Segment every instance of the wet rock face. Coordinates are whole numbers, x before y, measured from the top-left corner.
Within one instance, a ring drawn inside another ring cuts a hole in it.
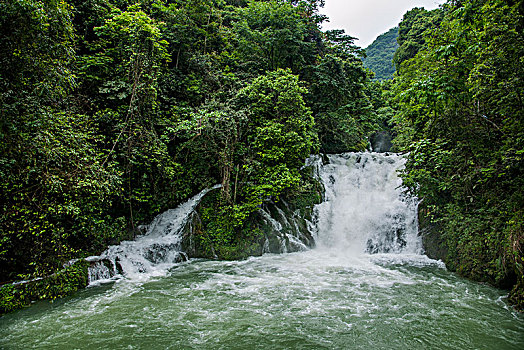
[[[448,251],[445,241],[441,234],[443,231],[441,227],[431,222],[431,221],[427,216],[427,211],[423,204],[420,204],[418,208],[418,214],[419,234],[422,238],[422,242],[425,254],[432,259],[441,260],[446,263]]]
[[[182,234],[182,250],[191,258],[241,259],[250,256],[257,256],[267,253],[287,253],[307,250],[315,246],[314,232],[316,232],[314,211],[315,205],[323,201],[324,187],[318,179],[318,167],[321,163],[320,157],[312,157],[301,170],[304,177],[304,187],[292,195],[285,196],[278,201],[268,201],[261,205],[257,212],[253,213],[242,232],[237,232],[238,236],[234,247],[229,248],[226,252],[214,243],[209,244],[209,234],[206,227],[205,207],[214,201],[212,197],[203,198],[200,205],[196,207]]]
[[[373,152],[380,152],[378,153],[390,152],[393,145],[392,144],[392,136],[386,131],[380,131],[382,132],[378,132],[372,136],[370,141],[371,143]]]
[[[264,235],[264,240],[263,253],[282,253],[302,251],[312,248],[315,243],[311,233],[311,222],[312,208],[315,203],[311,203],[311,212],[308,212],[307,208],[300,209],[291,205],[285,201],[277,203],[267,203],[257,214],[257,221]]]
[[[315,195],[305,196],[297,200],[270,202],[264,203],[260,209],[252,216],[250,226],[261,233],[246,246],[247,251],[239,252],[238,258],[245,256],[257,256],[267,253],[280,254],[307,250],[316,246],[312,233],[314,229],[313,216],[314,206],[322,200],[322,193],[315,193]],[[184,229],[182,243],[183,251],[191,258],[222,258],[219,253],[206,250],[198,236],[207,234],[202,224],[198,206]]]

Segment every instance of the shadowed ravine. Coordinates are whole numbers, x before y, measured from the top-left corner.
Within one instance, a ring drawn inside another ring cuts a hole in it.
[[[72,297],[51,304],[44,302],[0,318],[0,348],[17,349],[33,348],[78,349],[110,348],[115,349],[253,349],[524,349],[524,319],[505,305],[503,292],[485,285],[470,282],[446,271],[442,263],[423,256],[417,230],[415,201],[402,195],[396,171],[403,163],[401,156],[366,153],[331,156],[330,163],[321,168],[320,175],[326,187],[326,201],[317,207],[316,248],[308,251],[278,255],[267,254],[261,257],[231,262],[196,260],[172,264],[168,270],[165,264],[111,283],[89,288]]]

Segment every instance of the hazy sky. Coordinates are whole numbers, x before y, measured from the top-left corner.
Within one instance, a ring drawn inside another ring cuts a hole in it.
[[[364,48],[371,44],[377,36],[387,31],[398,24],[401,20],[403,15],[406,11],[415,7],[423,7],[427,9],[435,9],[446,0],[326,0],[325,8],[320,11],[329,17],[330,22],[323,25],[323,29],[345,29],[346,33],[359,39],[356,44]]]

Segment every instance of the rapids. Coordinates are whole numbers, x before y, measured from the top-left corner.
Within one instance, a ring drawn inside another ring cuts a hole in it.
[[[53,302],[38,302],[30,308],[0,317],[0,348],[11,349],[41,348],[46,349],[394,349],[524,349],[524,318],[505,305],[503,291],[465,280],[447,271],[442,262],[429,259],[423,253],[417,232],[416,200],[404,196],[396,172],[404,163],[401,156],[372,153],[349,153],[330,157],[330,163],[320,167],[319,174],[326,188],[326,201],[317,206],[314,227],[317,247],[311,250],[279,255],[269,254],[240,261],[191,260],[177,263],[173,260],[167,269],[165,263],[147,265],[143,272],[135,269],[123,278],[86,289],[71,297]],[[175,242],[177,229],[171,229],[162,239]],[[125,251],[113,248],[126,257]]]

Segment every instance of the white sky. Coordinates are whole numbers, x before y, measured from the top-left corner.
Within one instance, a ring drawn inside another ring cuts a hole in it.
[[[364,48],[371,44],[377,36],[398,25],[406,11],[415,7],[423,7],[428,10],[436,8],[446,0],[326,0],[326,6],[320,11],[329,17],[330,22],[323,25],[323,29],[345,29],[346,33],[360,40],[355,41],[356,45]]]

